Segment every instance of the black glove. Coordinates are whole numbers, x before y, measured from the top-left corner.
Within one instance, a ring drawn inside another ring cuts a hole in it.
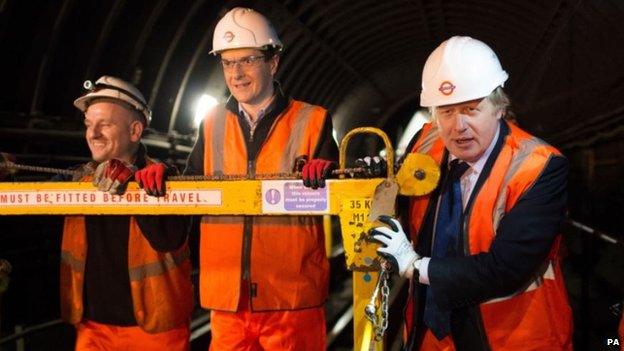
[[[378,177],[385,177],[387,174],[387,167],[386,162],[383,158],[376,156],[373,157],[367,156],[363,158],[358,158],[355,162],[356,167],[359,167],[363,169],[363,172],[355,174],[355,177],[373,178]]]
[[[386,259],[401,276],[405,276],[408,269],[412,268],[412,265],[419,257],[414,250],[411,243],[408,239],[406,234],[398,220],[388,216],[383,215],[378,218],[379,222],[386,224],[371,229],[370,232],[374,240],[382,244],[377,250],[378,254]]]

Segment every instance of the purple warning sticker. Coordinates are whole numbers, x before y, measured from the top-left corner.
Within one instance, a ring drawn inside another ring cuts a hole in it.
[[[265,198],[266,202],[272,205],[276,204],[280,201],[281,197],[280,191],[274,188],[272,188],[265,192]]]
[[[288,211],[325,211],[328,207],[328,203],[327,188],[317,189],[316,190],[305,187],[300,180],[299,182],[284,182],[284,208]]]
[[[329,189],[331,186],[332,180],[327,181],[325,188],[315,190],[304,187],[302,181],[288,180],[263,180],[261,185],[262,201],[262,214],[294,214],[298,213],[319,214],[326,214],[329,210]]]

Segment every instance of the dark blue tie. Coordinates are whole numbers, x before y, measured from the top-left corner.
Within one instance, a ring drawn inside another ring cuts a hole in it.
[[[442,189],[440,196],[440,203],[438,209],[431,258],[437,258],[451,257],[457,255],[458,243],[463,210],[460,180],[461,175],[469,168],[468,164],[455,159],[450,164],[450,168]],[[427,286],[427,293],[424,314],[424,322],[436,337],[440,340],[450,333],[450,310],[442,310],[434,303],[432,289]]]

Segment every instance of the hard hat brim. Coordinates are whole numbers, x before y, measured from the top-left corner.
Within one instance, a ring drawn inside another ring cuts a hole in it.
[[[128,104],[132,107],[144,117],[147,126],[149,125],[151,118],[151,111],[148,109],[146,109],[133,98],[129,96],[118,90],[112,89],[103,89],[93,92],[91,92],[76,99],[73,104],[77,108],[85,114],[90,102],[91,101],[98,98],[108,98],[121,101]]]

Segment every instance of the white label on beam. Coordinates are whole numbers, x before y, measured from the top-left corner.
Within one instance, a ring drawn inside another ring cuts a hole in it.
[[[328,199],[328,189],[331,183],[326,183],[326,188],[311,189],[304,186],[301,180],[276,180],[274,181],[262,181],[262,213],[267,214],[309,213],[327,214],[329,210]]]
[[[112,195],[104,192],[96,191],[85,191],[65,190],[43,191],[32,190],[34,191],[9,191],[0,193],[0,206],[9,206],[48,205],[73,206],[93,205],[104,206],[151,206],[184,205],[195,206],[199,205],[208,206],[220,206],[222,203],[222,197],[221,190],[170,190],[162,197],[149,196],[143,190],[128,191],[122,195]]]

